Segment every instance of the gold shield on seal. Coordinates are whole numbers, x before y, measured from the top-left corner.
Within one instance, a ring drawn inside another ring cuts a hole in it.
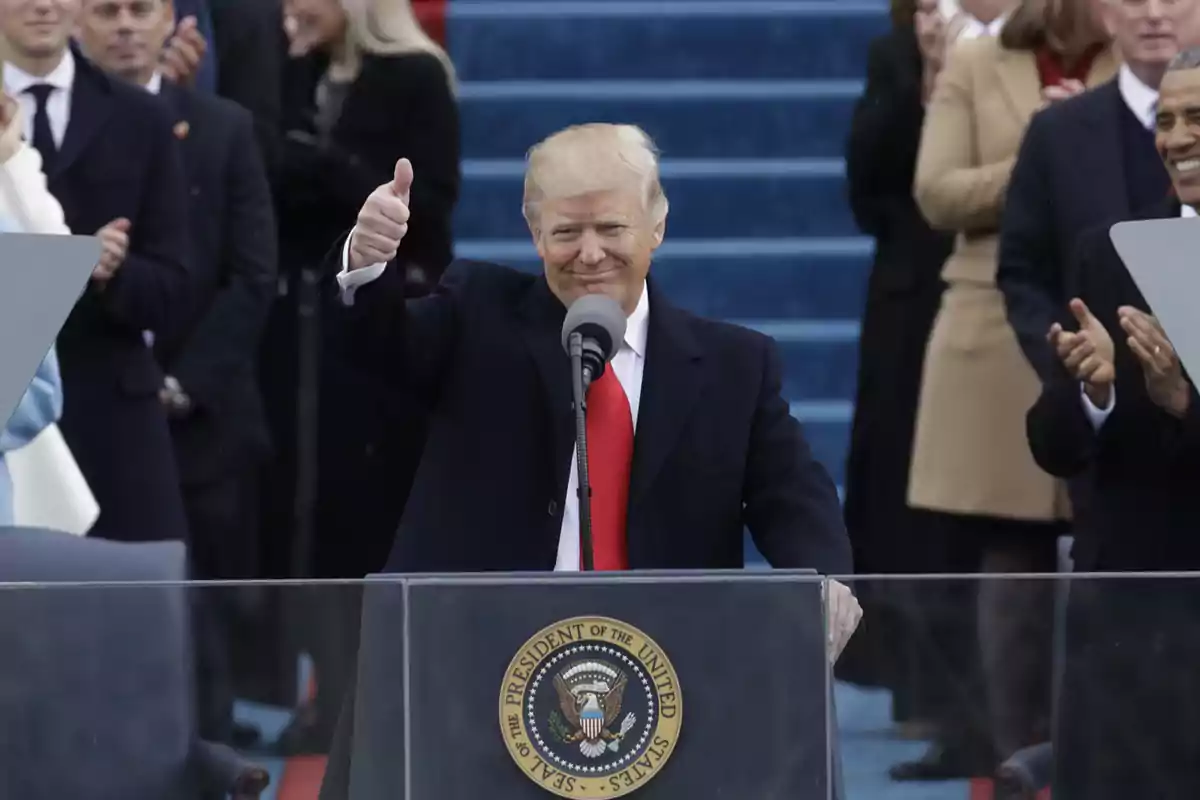
[[[643,786],[665,766],[678,743],[682,713],[682,696],[676,671],[661,646],[640,630],[614,618],[588,616],[571,618],[549,625],[526,642],[513,657],[503,678],[499,708],[500,727],[508,750],[525,775],[545,790],[562,797],[589,800],[622,796]]]

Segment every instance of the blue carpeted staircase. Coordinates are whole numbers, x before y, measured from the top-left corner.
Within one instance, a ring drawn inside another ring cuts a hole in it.
[[[449,5],[449,40],[460,75],[464,150],[464,185],[456,221],[458,254],[539,268],[519,211],[524,152],[536,141],[567,124],[589,121],[633,122],[645,128],[663,149],[663,178],[671,203],[667,240],[652,271],[675,301],[702,314],[741,322],[775,336],[786,367],[785,392],[821,460],[841,483],[852,406],[858,323],[872,244],[857,232],[845,201],[843,143],[853,101],[859,95],[868,42],[888,26],[885,1],[839,0],[453,0]]]

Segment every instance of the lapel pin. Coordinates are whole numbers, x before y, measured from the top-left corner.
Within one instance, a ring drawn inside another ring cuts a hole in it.
[[[181,121],[176,123],[173,129],[174,134],[178,140],[186,139],[190,131],[190,124],[186,121]]]

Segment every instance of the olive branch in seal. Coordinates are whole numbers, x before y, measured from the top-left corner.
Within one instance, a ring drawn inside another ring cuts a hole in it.
[[[567,724],[560,711],[556,709],[550,713],[548,722],[551,734],[561,743],[566,743],[572,734],[572,732]]]

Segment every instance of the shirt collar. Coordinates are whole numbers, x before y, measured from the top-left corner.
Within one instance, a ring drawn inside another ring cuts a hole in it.
[[[57,89],[67,91],[71,89],[75,77],[76,65],[74,57],[69,47],[57,66],[45,77],[37,77],[30,74],[10,63],[4,63],[3,68],[3,84],[6,93],[13,97],[19,96],[32,86],[39,84],[48,84]]]
[[[145,89],[150,93],[156,95],[160,93],[162,85],[162,76],[160,72],[156,71],[145,85]]]
[[[645,357],[645,353],[648,331],[649,299],[648,287],[643,283],[640,299],[633,313],[628,316],[624,339],[624,344],[640,357]]]
[[[1118,73],[1118,88],[1122,98],[1130,110],[1146,129],[1153,127],[1158,99],[1158,91],[1142,82],[1126,65],[1122,63]]]

